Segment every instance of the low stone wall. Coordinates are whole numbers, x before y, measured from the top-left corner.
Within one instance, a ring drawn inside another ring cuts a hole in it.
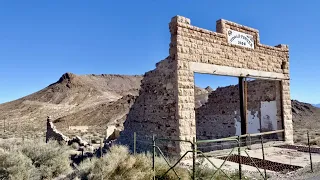
[[[47,119],[47,125],[46,138],[46,142],[48,142],[50,140],[56,140],[60,142],[64,142],[63,141],[67,143],[70,140],[69,137],[68,137],[64,135],[59,131],[57,130],[50,118],[49,116]]]
[[[87,132],[89,128],[89,126],[69,126],[68,129],[71,130],[85,132]]]

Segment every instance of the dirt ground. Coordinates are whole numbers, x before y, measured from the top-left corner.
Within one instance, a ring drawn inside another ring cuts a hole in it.
[[[286,171],[278,172],[267,170],[267,175],[273,179],[286,179],[298,175],[296,176],[306,177],[306,174],[309,174],[308,176],[312,177],[312,172],[310,176],[310,169],[310,164],[309,153],[304,152],[300,152],[296,150],[274,147],[264,147],[265,155],[265,159],[271,161],[291,165],[303,167],[295,172],[290,172]],[[234,172],[239,170],[239,164],[234,162],[227,161],[217,158],[223,156],[227,156],[230,152],[230,150],[223,150],[223,153],[217,153],[217,157],[210,157],[209,159],[216,167],[220,167],[223,163],[222,169],[227,172]],[[262,177],[260,173],[264,174],[264,168],[257,168],[253,166],[242,164],[241,166],[243,171],[245,175],[259,179]],[[251,150],[247,149],[246,151],[248,155],[242,149],[240,155],[255,158],[263,159],[262,154],[262,149],[255,149]],[[319,166],[320,168],[320,154],[312,153],[312,160],[315,168]],[[192,159],[187,159],[182,161],[182,165],[192,166]],[[208,160],[204,158],[204,164],[211,168],[215,168]],[[202,157],[198,157],[197,160],[199,162],[201,161]],[[239,154],[235,150],[232,154]]]

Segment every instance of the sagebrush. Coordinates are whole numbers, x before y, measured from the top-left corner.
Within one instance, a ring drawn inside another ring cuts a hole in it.
[[[102,180],[100,179],[109,180],[152,180],[154,175],[156,179],[169,180],[177,180],[175,179],[191,180],[193,175],[189,169],[178,166],[174,168],[176,172],[172,171],[167,172],[170,167],[167,163],[164,158],[156,156],[155,161],[155,173],[153,172],[152,165],[152,156],[149,154],[143,154],[131,155],[127,147],[125,146],[113,146],[107,153],[103,158],[92,158],[91,160],[87,159],[79,165],[78,170],[75,174],[77,175],[70,179],[77,178],[84,180]],[[215,171],[215,170],[204,164],[204,160],[197,165],[196,172],[196,180],[202,180],[211,179]],[[227,178],[224,174],[220,173],[215,173],[214,179],[222,180]],[[233,173],[229,175],[232,179],[238,179],[237,173]],[[170,162],[170,159],[168,159],[170,165],[174,164],[174,162]]]
[[[61,145],[56,142],[51,141],[48,143],[38,140],[30,141],[32,140],[21,141],[17,140],[11,141],[0,142],[0,149],[2,149],[0,152],[0,179],[11,180],[26,180],[33,179],[31,180],[51,179],[63,174],[68,174],[72,170],[70,164],[69,153],[69,146]]]
[[[178,166],[174,168],[175,171],[168,171],[169,167],[168,163],[172,165],[174,161],[167,158],[168,164],[164,158],[156,156],[155,161],[155,171],[153,171],[152,165],[153,163],[151,154],[140,154],[134,155],[130,154],[129,149],[125,146],[116,145],[111,147],[109,151],[101,158],[93,158],[84,160],[78,167],[71,168],[70,152],[73,148],[54,142],[45,143],[39,140],[31,141],[30,140],[20,141],[15,139],[0,142],[0,180],[39,180],[59,178],[65,175],[64,180],[74,180],[78,179],[85,180],[151,180],[154,176],[158,179],[167,180],[175,180],[179,178],[185,180],[191,180],[193,175],[188,168]],[[215,171],[207,166],[203,160],[196,167],[196,180],[203,180],[210,179]],[[214,179],[227,179],[224,175],[220,173],[216,173]],[[230,174],[232,179],[238,179],[237,174]]]

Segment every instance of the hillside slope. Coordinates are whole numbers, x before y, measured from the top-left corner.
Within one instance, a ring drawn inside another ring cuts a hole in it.
[[[137,95],[143,76],[115,75],[109,75],[105,74],[99,75],[77,75],[70,73],[65,73],[58,81],[39,91],[27,96],[11,102],[0,104],[0,119],[6,121],[5,130],[20,134],[26,134],[45,130],[46,116],[51,116],[53,120],[60,119],[61,122],[66,119],[71,122],[66,123],[69,125],[80,125],[94,123],[94,125],[99,125],[104,123],[113,122],[119,119],[123,119],[129,108],[129,101],[121,98],[125,97],[129,99]],[[101,118],[96,122],[99,112],[105,111],[105,118]],[[4,123],[0,123],[1,130],[4,129]],[[119,105],[126,108],[117,108]],[[66,127],[64,123],[61,127]]]
[[[11,102],[0,104],[0,120],[4,121],[7,135],[10,132],[15,135],[28,134],[36,132],[43,133],[45,129],[46,117],[50,115],[59,129],[65,129],[69,126],[77,126],[81,125],[105,127],[111,125],[121,128],[126,117],[139,92],[141,81],[143,76],[115,75],[101,74],[103,75],[77,75],[70,73],[65,73],[58,81],[39,91],[27,96]],[[294,128],[297,131],[303,131],[303,133],[308,129],[313,129],[314,132],[320,132],[320,109],[308,104],[293,100],[292,105]],[[211,87],[203,88],[196,87],[195,92],[195,106],[198,108],[207,102],[209,93],[214,91]],[[0,122],[0,130],[4,130],[4,123]]]

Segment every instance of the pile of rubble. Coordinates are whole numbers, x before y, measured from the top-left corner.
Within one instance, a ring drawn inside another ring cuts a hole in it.
[[[50,140],[54,140],[65,143],[66,144],[71,146],[72,144],[76,143],[79,147],[78,151],[87,151],[92,152],[94,151],[94,147],[89,143],[82,139],[81,137],[77,136],[76,136],[71,139],[56,129],[56,128],[52,122],[50,117],[48,117],[47,120],[47,125],[46,138],[46,142],[48,142]]]
[[[70,139],[70,138],[64,135],[64,134],[57,130],[50,117],[47,117],[47,123],[46,140],[47,143],[50,140],[55,140],[68,145],[71,146],[76,147],[76,150],[80,152],[71,156],[71,158],[75,161],[79,161],[80,163],[80,159],[96,156],[99,157],[101,156],[101,152],[106,154],[106,152],[116,141],[120,134],[120,130],[114,130],[114,132],[107,138],[103,141],[103,146],[101,151],[101,147],[95,148],[94,147],[91,143],[89,143],[78,136],[76,136]]]

